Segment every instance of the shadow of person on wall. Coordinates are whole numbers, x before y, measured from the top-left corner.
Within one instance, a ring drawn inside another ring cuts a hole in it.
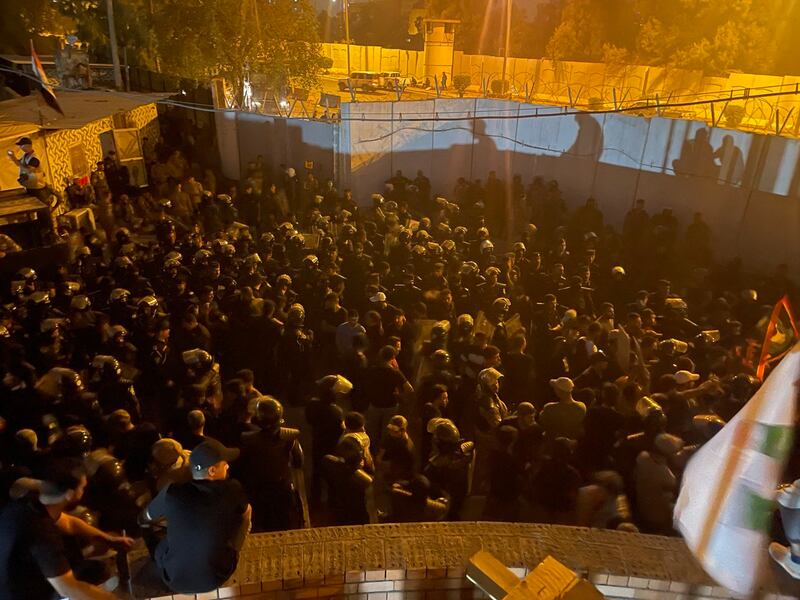
[[[588,158],[594,161],[599,160],[603,150],[604,138],[602,126],[592,115],[586,114],[576,114],[574,117],[578,127],[576,138],[572,145],[561,156],[572,156],[576,158]]]
[[[474,157],[482,160],[491,159],[495,153],[499,151],[496,143],[492,138],[491,134],[487,133],[487,126],[485,120],[479,118],[474,120],[473,125],[473,130],[474,140],[473,147]]]
[[[742,151],[735,145],[733,136],[729,134],[723,137],[721,146],[714,152],[713,157],[715,161],[719,166],[719,181],[725,183],[736,186],[741,185],[745,169],[745,165]]]
[[[698,176],[717,180],[720,168],[715,162],[715,154],[709,140],[709,131],[705,127],[696,131],[694,138],[684,140],[679,158],[674,160],[672,166],[675,174],[683,176]]]

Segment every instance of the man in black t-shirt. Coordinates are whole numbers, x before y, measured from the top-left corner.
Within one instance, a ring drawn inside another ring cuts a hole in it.
[[[192,451],[190,461],[193,480],[187,483],[166,486],[149,504],[143,516],[145,521],[151,522],[163,518],[167,521],[166,537],[149,546],[164,581],[173,591],[184,593],[199,593],[214,590],[232,576],[238,563],[238,555],[249,530],[251,510],[241,484],[235,480],[227,479],[230,462],[239,456],[239,450],[227,448],[213,438],[208,438]]]
[[[27,497],[11,501],[0,514],[0,597],[4,600],[45,600],[58,597],[81,598],[92,600],[113,600],[116,596],[103,589],[77,579],[69,560],[63,539],[64,535],[98,540],[122,548],[130,548],[134,542],[130,538],[111,536],[64,512],[75,507],[81,499],[87,483],[86,473],[78,460],[59,460],[48,467],[44,481],[28,480],[18,482],[18,487],[31,490]]]
[[[379,351],[377,364],[369,368],[365,375],[363,385],[363,396],[369,403],[367,414],[367,431],[371,439],[377,446],[391,417],[399,413],[401,394],[413,392],[413,388],[397,365],[397,350],[392,346],[385,346]]]

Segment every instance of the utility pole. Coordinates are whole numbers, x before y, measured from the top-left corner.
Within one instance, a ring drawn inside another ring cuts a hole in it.
[[[350,47],[351,43],[350,34],[349,9],[349,0],[343,0],[344,9],[345,27],[345,32],[347,51],[347,75],[349,79],[351,72],[351,64]]]
[[[111,55],[113,66],[115,87],[118,91],[122,88],[123,82],[117,44],[114,16],[113,0],[106,0],[108,22],[109,26],[109,39],[111,50]]]
[[[502,71],[502,80],[503,92],[505,95],[505,85],[507,69],[507,64],[510,45],[511,21],[512,4],[513,0],[506,0],[506,21],[505,42]]]

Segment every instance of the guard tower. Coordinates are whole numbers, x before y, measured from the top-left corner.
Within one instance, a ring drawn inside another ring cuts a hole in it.
[[[452,76],[455,30],[460,20],[428,18],[423,21],[424,29],[425,76],[439,78],[442,72],[446,73],[450,81]]]

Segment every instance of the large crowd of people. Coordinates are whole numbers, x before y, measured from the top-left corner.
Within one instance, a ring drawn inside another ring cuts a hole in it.
[[[699,212],[685,230],[668,208],[651,216],[643,199],[629,211],[620,232],[607,223],[595,198],[568,212],[556,181],[501,181],[492,171],[485,182],[460,179],[453,190],[434,190],[422,170],[412,180],[399,171],[369,198],[358,198],[312,171],[251,161],[241,181],[229,186],[199,158],[203,150],[159,141],[146,149],[150,187],[133,189],[112,154],[83,185],[76,180],[65,192],[70,208],[91,207],[98,228],[72,235],[74,261],[38,269],[23,268],[4,290],[0,318],[0,504],[0,597],[32,598],[52,585],[63,597],[105,597],[102,589],[88,585],[105,579],[60,538],[65,534],[124,549],[143,536],[164,582],[176,592],[209,591],[232,575],[245,534],[310,526],[469,519],[559,523],[670,535],[681,472],[689,457],[744,405],[758,387],[753,354],[775,301],[798,296],[784,264],[771,273],[748,274],[738,261],[715,261],[711,230]],[[521,218],[513,225],[505,221],[510,204]],[[788,478],[798,470],[795,453]]]

